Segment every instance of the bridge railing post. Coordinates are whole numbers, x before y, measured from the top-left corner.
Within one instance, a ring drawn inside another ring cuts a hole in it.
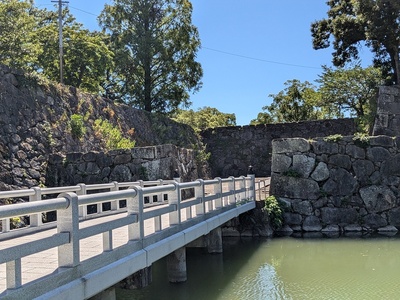
[[[143,217],[144,199],[143,190],[141,186],[133,186],[133,190],[135,190],[135,196],[126,198],[127,204],[127,210],[129,215],[137,215],[137,222],[132,224],[128,225],[128,237],[129,241],[142,240],[144,236],[144,222]]]
[[[41,225],[42,225],[42,213],[36,213],[30,215],[30,226],[33,227],[37,227]],[[35,194],[30,196],[29,197],[29,202],[40,201],[41,199],[41,188],[39,187],[35,187],[31,188],[35,191]]]
[[[248,199],[254,201],[256,200],[255,183],[255,176],[254,174],[250,174],[246,176],[251,178],[247,181],[249,181],[248,189],[249,187],[248,198]]]
[[[219,177],[216,178],[217,181],[218,179],[218,183],[214,185],[214,193],[216,196],[215,202],[214,209],[217,210],[221,208],[222,208],[223,204],[222,203],[222,179]]]
[[[196,214],[197,216],[206,214],[205,213],[205,203],[204,199],[205,193],[204,184],[204,180],[200,179],[196,180],[199,182],[200,182],[200,186],[196,186],[195,189],[195,196],[196,198],[201,200],[201,202],[200,203],[196,205]]]
[[[239,196],[240,201],[242,201],[246,199],[246,191],[245,176],[240,176],[239,183],[239,187],[240,191]]]
[[[70,243],[62,245],[58,247],[58,259],[59,267],[73,267],[77,266],[80,262],[79,245],[79,219],[78,198],[77,194],[73,193],[62,193],[57,197],[66,199],[70,202],[66,209],[61,209],[57,211],[57,233],[68,232],[70,236]]]
[[[83,206],[79,206],[79,217],[85,219],[87,215],[87,205],[81,205]],[[87,191],[86,186],[84,183],[81,183],[77,185],[81,188],[79,189],[81,190],[77,191],[77,195],[86,195]]]
[[[119,200],[115,200],[110,202],[110,209],[113,211],[115,211],[119,209]],[[114,186],[109,190],[112,191],[118,191],[119,189],[118,183],[117,181],[113,181]]]
[[[169,219],[170,225],[176,225],[180,224],[181,220],[181,211],[180,207],[181,199],[181,190],[179,184],[179,182],[175,182],[173,183],[175,186],[175,190],[170,192],[169,191],[168,197],[170,206],[175,206],[175,210],[169,213]]]
[[[235,178],[233,176],[229,176],[230,180],[228,184],[228,188],[230,192],[229,199],[228,198],[229,205],[235,204],[236,203],[235,192]]]

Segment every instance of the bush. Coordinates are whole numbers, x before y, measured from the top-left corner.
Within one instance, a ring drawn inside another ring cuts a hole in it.
[[[118,128],[114,126],[109,122],[107,120],[97,119],[94,123],[95,134],[104,141],[106,150],[119,149],[130,149],[135,147],[135,141],[123,137],[121,132]]]
[[[275,196],[270,196],[265,199],[265,205],[263,209],[264,212],[268,215],[269,219],[271,225],[274,230],[281,228],[283,224],[283,211],[281,207],[281,206]]]
[[[84,121],[82,116],[77,114],[73,114],[72,116],[71,114],[71,119],[70,123],[71,129],[71,134],[73,138],[77,139],[81,139],[85,133]]]

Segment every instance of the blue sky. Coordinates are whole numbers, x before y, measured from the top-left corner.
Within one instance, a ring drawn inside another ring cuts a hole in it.
[[[284,82],[293,79],[314,82],[322,72],[321,65],[331,66],[331,55],[333,49],[313,50],[310,29],[311,23],[326,17],[328,7],[325,0],[193,0],[193,24],[198,28],[203,49],[198,52],[198,61],[202,64],[204,75],[202,80],[203,86],[200,91],[191,96],[193,110],[205,106],[214,107],[225,113],[232,113],[236,115],[237,125],[246,125],[262,111],[262,107],[271,103],[270,94],[275,94],[284,89]],[[91,30],[98,29],[96,17],[101,11],[106,3],[113,3],[109,0],[89,0],[83,1],[69,0],[70,10],[81,23]],[[36,0],[36,5],[43,8],[54,9],[50,0]],[[362,57],[370,57],[368,50],[364,50]],[[369,65],[372,61],[366,60],[363,65]]]

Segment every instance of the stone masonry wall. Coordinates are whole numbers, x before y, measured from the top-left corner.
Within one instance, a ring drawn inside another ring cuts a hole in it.
[[[210,164],[213,177],[222,177],[246,175],[249,166],[253,165],[253,171],[257,177],[271,176],[271,162],[272,140],[278,138],[284,138],[301,137],[306,138],[319,137],[323,137],[335,134],[348,135],[353,135],[356,131],[356,126],[353,119],[337,119],[335,120],[328,120],[278,124],[271,124],[252,126],[243,126],[208,129],[201,133],[203,142],[206,146],[206,151],[211,153]]]
[[[106,183],[114,181],[125,182],[144,180],[173,179],[176,175],[176,169],[182,181],[192,181],[198,179],[198,171],[194,151],[176,147],[173,145],[163,145],[159,146],[135,148],[128,150],[115,150],[106,152],[71,153],[64,155],[51,155],[49,160],[46,183],[50,186],[64,186],[75,185],[81,183],[89,184],[102,183]]]
[[[43,82],[39,79],[9,68],[0,64],[0,191],[21,188],[27,188],[43,184],[48,186],[46,172],[49,155],[55,153],[65,154],[71,152],[104,151],[103,139],[97,136],[93,126],[96,119],[108,120],[113,126],[119,128],[124,137],[136,140],[136,147],[150,146],[164,144],[173,144],[179,147],[190,148],[199,144],[198,138],[189,126],[175,122],[164,116],[153,114],[121,104],[116,104],[109,100],[82,92],[72,87]],[[73,114],[81,115],[84,119],[85,134],[81,139],[74,138],[71,132],[71,118]]]
[[[320,138],[309,140],[300,138],[292,139],[278,139],[273,141],[271,194],[279,198],[285,205],[285,222],[284,231],[322,232],[375,231],[396,231],[400,226],[400,137],[379,136],[362,139],[350,136],[341,138],[337,136],[328,138]]]
[[[377,111],[372,135],[381,135],[396,136],[400,134],[400,86],[381,86],[379,89],[379,94],[377,104]]]

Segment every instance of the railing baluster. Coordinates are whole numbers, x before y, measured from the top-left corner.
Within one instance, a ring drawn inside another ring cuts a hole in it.
[[[83,206],[79,206],[79,217],[85,219],[87,215],[87,205],[81,205]],[[83,183],[81,183],[77,185],[81,188],[79,189],[81,190],[77,191],[77,195],[86,195],[87,191],[86,189],[86,185]]]
[[[128,225],[128,237],[130,241],[137,240],[142,240],[144,236],[144,227],[143,212],[144,200],[143,191],[141,186],[134,186],[133,188],[136,192],[136,196],[127,198],[127,204],[128,214],[136,214],[138,218],[138,222]]]
[[[6,283],[7,289],[14,289],[19,288],[22,284],[22,275],[21,262],[21,258],[15,260],[7,262],[6,265]]]
[[[222,201],[222,179],[219,177],[216,178],[217,181],[218,179],[218,183],[214,185],[214,193],[217,197],[217,199],[215,201],[215,210],[217,210],[221,208],[223,206]]]
[[[114,211],[119,209],[119,200],[113,200],[115,201],[111,201],[110,206],[111,206],[111,210]],[[111,188],[110,191],[118,191],[119,189],[118,182],[114,181],[113,180],[114,187]]]
[[[230,193],[229,198],[229,204],[232,205],[230,204],[234,204],[236,203],[235,196],[235,178],[232,176],[229,177],[231,180],[228,185]]]
[[[57,197],[67,199],[69,202],[69,206],[65,209],[58,210],[57,215],[57,233],[68,232],[70,235],[70,243],[62,245],[58,247],[58,259],[59,267],[73,267],[77,266],[80,262],[79,245],[79,215],[78,198],[77,194],[73,193],[62,193]]]
[[[10,218],[5,218],[7,219],[3,219],[1,220],[2,224],[2,232],[9,232],[10,230]]]
[[[41,225],[42,225],[42,213],[36,213],[30,215],[30,226],[33,227],[37,227]],[[42,200],[41,197],[41,188],[39,187],[34,187],[32,188],[35,192],[35,194],[30,196],[29,197],[29,202],[39,201]]]
[[[205,213],[205,203],[204,198],[205,194],[204,187],[204,180],[200,179],[196,180],[200,182],[200,186],[196,186],[195,189],[195,196],[198,200],[199,198],[201,199],[201,203],[197,204],[196,207],[196,214],[197,216],[206,214]]]
[[[103,233],[103,252],[105,252],[112,251],[113,249],[112,234],[112,230],[110,230]]]
[[[176,206],[176,210],[174,211],[169,213],[169,219],[170,225],[176,225],[180,224],[181,220],[181,212],[180,208],[181,198],[181,190],[178,182],[174,182],[176,183],[172,183],[176,186],[174,191],[168,193],[169,205],[172,206]]]

